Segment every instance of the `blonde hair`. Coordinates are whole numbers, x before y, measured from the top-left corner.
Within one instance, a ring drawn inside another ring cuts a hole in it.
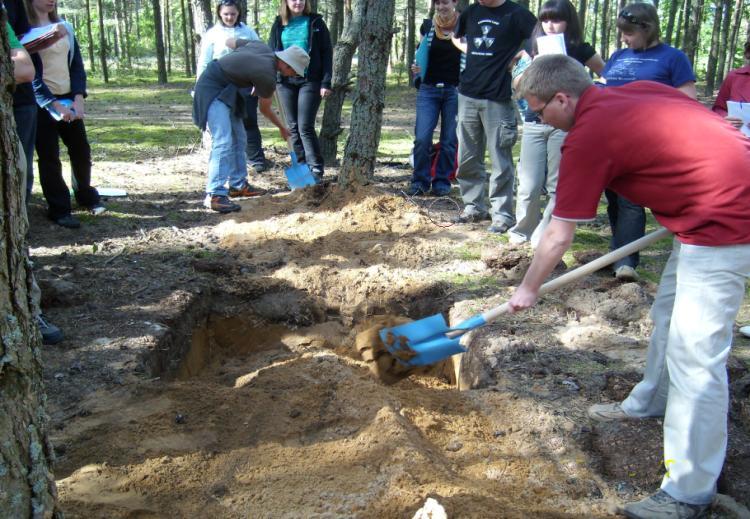
[[[593,82],[583,66],[576,60],[565,55],[543,55],[537,57],[524,72],[517,90],[519,98],[531,95],[540,100],[551,99],[557,92],[563,92],[573,96],[580,97],[586,89],[592,86]]]
[[[292,17],[291,12],[287,4],[287,0],[281,0],[279,7],[278,14],[284,26],[288,25],[290,17]],[[312,12],[312,8],[310,0],[305,0],[305,6],[303,11],[303,15],[310,15]]]
[[[38,26],[40,22],[38,15],[36,11],[33,6],[33,0],[25,0],[24,5],[30,25],[33,26]],[[50,23],[51,22],[55,23],[61,21],[61,20],[57,12],[57,2],[54,8],[49,14]]]

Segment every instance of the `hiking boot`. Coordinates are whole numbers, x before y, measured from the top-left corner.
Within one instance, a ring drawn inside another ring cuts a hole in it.
[[[615,278],[620,281],[627,282],[633,282],[638,280],[638,275],[633,267],[626,265],[622,265],[615,270]]]
[[[35,320],[42,337],[44,345],[54,345],[60,343],[64,338],[64,334],[58,327],[47,321],[45,317],[41,314],[36,316]]]
[[[622,508],[622,512],[629,518],[634,519],[688,519],[704,517],[704,515],[708,510],[710,504],[700,505],[690,504],[678,501],[662,490],[659,490],[657,493],[641,501],[632,503],[628,503]]]
[[[620,403],[610,403],[606,404],[595,404],[589,407],[587,414],[592,419],[601,422],[608,422],[632,418],[623,411]]]
[[[465,208],[464,211],[452,220],[454,224],[455,223],[465,224],[466,223],[474,223],[490,219],[489,213],[484,213],[473,210],[467,211]]]
[[[245,183],[240,189],[230,187],[229,192],[229,196],[234,198],[239,197],[248,197],[259,196],[265,194],[267,190],[265,190],[251,186],[249,183]]]
[[[505,222],[494,222],[487,228],[488,232],[501,234],[506,232],[510,229],[511,225]]]
[[[219,213],[224,214],[241,210],[240,206],[230,201],[227,196],[221,195],[208,195],[204,201],[204,206],[207,208]]]
[[[73,216],[69,214],[69,215],[64,216],[52,219],[56,224],[66,228],[73,229],[78,229],[81,225],[79,220]]]

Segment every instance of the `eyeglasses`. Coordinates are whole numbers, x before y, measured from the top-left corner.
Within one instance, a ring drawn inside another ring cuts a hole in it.
[[[628,10],[624,9],[619,13],[618,17],[623,19],[630,24],[642,27],[648,27],[648,23],[641,21],[634,15]]]
[[[553,95],[539,110],[535,111],[533,111],[533,113],[537,118],[542,119],[543,119],[543,113],[546,108],[549,104],[555,97],[555,95]]]

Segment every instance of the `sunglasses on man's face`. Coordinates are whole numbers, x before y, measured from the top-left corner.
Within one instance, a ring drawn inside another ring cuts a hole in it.
[[[623,10],[619,13],[618,17],[623,19],[627,22],[633,25],[644,27],[644,28],[648,26],[647,22],[640,21],[637,17],[627,10]]]

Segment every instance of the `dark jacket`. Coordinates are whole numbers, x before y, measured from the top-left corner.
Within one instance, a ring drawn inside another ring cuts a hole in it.
[[[19,39],[30,30],[30,27],[25,9],[22,4],[22,0],[7,0],[4,2],[7,13],[8,21]],[[17,84],[13,96],[14,106],[36,105],[36,101],[31,83]],[[36,68],[41,66],[41,61],[37,53],[31,54],[32,62]]]
[[[333,50],[329,31],[321,15],[312,12],[310,16],[310,39],[308,43],[309,48],[310,62],[305,77],[305,81],[320,82],[322,88],[331,89]],[[283,28],[281,19],[278,15],[271,29],[268,44],[275,51],[283,50],[281,35]],[[283,78],[289,79],[294,83],[295,78]]]

